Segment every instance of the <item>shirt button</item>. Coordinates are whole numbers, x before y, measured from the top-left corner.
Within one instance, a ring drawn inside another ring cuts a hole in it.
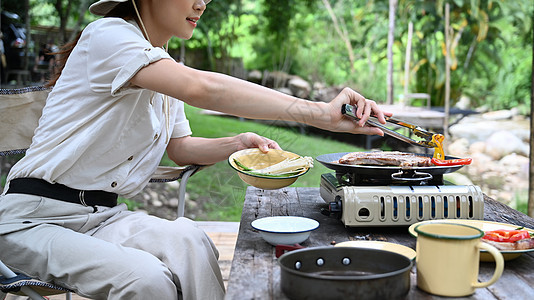
[[[145,48],[147,49],[143,49],[146,51],[151,51],[151,48]]]
[[[128,161],[132,161],[133,160],[133,156],[130,156],[128,159]]]
[[[111,188],[112,186],[113,188],[117,186],[117,182],[112,182],[111,184]]]
[[[154,136],[154,140],[157,140],[159,136],[159,134],[155,134]]]

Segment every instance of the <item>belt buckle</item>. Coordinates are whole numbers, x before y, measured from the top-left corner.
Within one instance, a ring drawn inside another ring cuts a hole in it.
[[[80,190],[79,193],[79,200],[82,205],[87,207],[88,206],[85,201],[85,192],[84,190]]]

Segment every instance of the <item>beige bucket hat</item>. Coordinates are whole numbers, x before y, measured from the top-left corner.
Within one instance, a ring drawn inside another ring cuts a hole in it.
[[[101,0],[94,3],[89,7],[89,11],[94,14],[97,15],[104,16],[110,12],[116,5],[122,2],[132,1],[130,0]]]

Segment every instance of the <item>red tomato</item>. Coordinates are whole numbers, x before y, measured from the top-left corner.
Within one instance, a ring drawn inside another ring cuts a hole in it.
[[[439,166],[448,166],[465,165],[469,165],[472,161],[472,159],[470,158],[457,159],[443,160],[435,158],[432,158],[431,161],[434,165]]]
[[[502,229],[504,230],[487,231],[483,237],[481,239],[485,239],[498,242],[515,242],[519,240],[526,239],[530,238],[530,233],[526,230],[506,230]]]

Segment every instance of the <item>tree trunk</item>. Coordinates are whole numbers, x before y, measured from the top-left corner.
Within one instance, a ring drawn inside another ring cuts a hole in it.
[[[532,65],[531,74],[531,103],[530,126],[530,138],[529,171],[529,189],[528,206],[527,210],[529,216],[534,217],[534,153],[533,155],[534,149],[534,70],[534,54],[534,50],[533,53]],[[534,48],[534,37],[533,39],[533,50]],[[534,30],[533,32],[533,38],[534,36]]]
[[[71,9],[72,5],[72,0],[68,0],[67,5],[65,9],[63,9],[63,1],[61,0],[56,0],[55,7],[59,17],[60,21],[59,31],[59,35],[61,38],[60,44],[64,44],[64,43],[68,42],[69,37],[67,37],[66,28]]]
[[[78,12],[79,16],[78,20],[76,23],[70,36],[67,41],[71,41],[75,39],[78,34],[79,30],[80,32],[81,24],[83,23],[85,14],[88,9],[90,0],[81,0],[81,1]]]
[[[29,68],[29,55],[28,55],[30,51],[29,46],[31,42],[30,18],[30,13],[29,15],[30,7],[30,0],[25,0],[24,2],[25,14],[25,18],[24,16],[25,21],[26,35],[26,43],[24,47],[25,48],[23,60],[23,70],[28,70]]]
[[[451,40],[449,22],[449,11],[450,13],[449,3],[445,3],[445,41],[446,45],[445,70],[445,78],[446,82],[445,87],[445,104],[444,110],[445,116],[443,128],[444,130],[444,135],[447,139],[448,135],[449,120],[450,106],[450,52]]]
[[[342,28],[339,24],[338,20],[328,0],[323,0],[323,2],[332,20],[335,29],[338,34],[343,41],[347,49],[347,51],[350,63],[350,69],[351,73],[355,72],[354,66],[355,62],[354,52],[352,47],[348,33],[346,29],[347,28]],[[393,0],[391,1],[395,1],[397,0]]]
[[[410,75],[410,71],[411,51],[413,32],[413,24],[410,20],[408,30],[408,36],[407,40],[405,57],[404,76],[404,90],[403,97],[402,102],[403,100],[403,105],[407,104],[406,101],[408,99],[408,95],[410,91],[409,89]]]
[[[387,54],[388,62],[387,85],[387,104],[392,104],[394,99],[393,68],[393,49],[394,39],[395,23],[395,19],[397,4],[397,0],[389,0],[389,20],[388,35]]]

